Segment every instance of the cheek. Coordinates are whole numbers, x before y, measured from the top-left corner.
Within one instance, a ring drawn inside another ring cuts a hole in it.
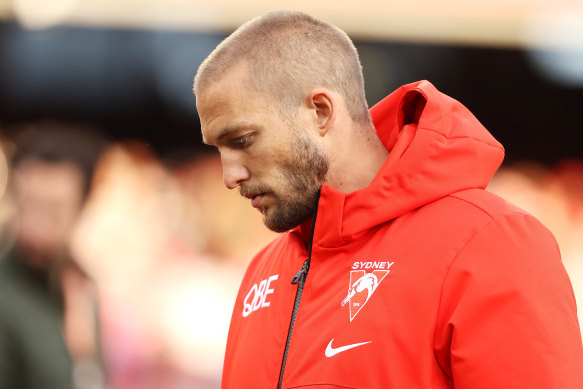
[[[293,169],[297,152],[294,152],[292,143],[293,139],[289,139],[288,131],[278,130],[278,137],[274,139],[261,139],[260,143],[255,144],[246,156],[246,160],[245,164],[257,182],[259,182],[270,185],[284,185],[288,181],[290,168]]]

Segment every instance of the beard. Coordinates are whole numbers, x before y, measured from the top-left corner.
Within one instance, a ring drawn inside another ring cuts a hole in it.
[[[301,224],[313,215],[318,191],[320,187],[324,182],[329,166],[329,161],[327,156],[320,146],[312,140],[300,129],[292,128],[292,136],[279,167],[285,183],[282,187],[276,189],[266,185],[242,186],[241,191],[242,196],[249,193],[269,193],[275,198],[275,204],[269,207],[261,208],[264,224],[271,230],[275,232],[285,232]]]

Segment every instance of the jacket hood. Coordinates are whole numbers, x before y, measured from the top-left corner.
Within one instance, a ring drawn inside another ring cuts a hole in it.
[[[378,136],[390,153],[369,187],[350,193],[344,193],[326,185],[322,186],[314,235],[314,244],[323,247],[335,247],[352,241],[375,226],[393,219],[421,206],[458,191],[474,188],[485,188],[503,160],[504,150],[502,146],[461,103],[440,92],[429,81],[421,81],[403,86],[372,107],[370,111]]]

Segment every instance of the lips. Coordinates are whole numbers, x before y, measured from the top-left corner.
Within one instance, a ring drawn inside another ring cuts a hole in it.
[[[261,206],[261,202],[263,198],[264,194],[259,194],[251,196],[251,204],[254,208],[258,208]]]
[[[251,205],[255,208],[260,208],[266,205],[264,203],[265,198],[269,192],[263,187],[258,186],[256,187],[241,187],[240,192],[241,196],[251,200]]]
[[[251,200],[251,205],[255,208],[259,208],[260,206],[261,201],[264,195],[264,193],[242,193],[243,196],[248,199]]]

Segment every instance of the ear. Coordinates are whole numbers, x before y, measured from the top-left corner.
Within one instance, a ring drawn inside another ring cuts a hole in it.
[[[308,106],[315,112],[316,124],[319,130],[321,136],[325,136],[332,127],[334,123],[336,115],[336,100],[333,94],[328,89],[322,88],[313,88],[308,95]]]

